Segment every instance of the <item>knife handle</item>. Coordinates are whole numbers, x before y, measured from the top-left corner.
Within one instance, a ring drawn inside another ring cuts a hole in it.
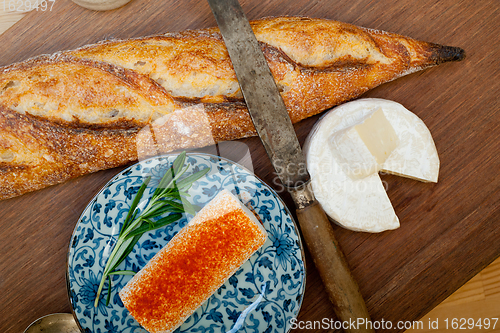
[[[322,280],[330,300],[334,306],[334,310],[339,320],[343,322],[344,332],[375,332],[366,325],[370,320],[368,311],[358,286],[352,275],[334,234],[332,225],[321,206],[315,198],[309,183],[302,187],[289,190],[297,207],[296,213],[303,237]],[[357,324],[348,325],[353,322]]]

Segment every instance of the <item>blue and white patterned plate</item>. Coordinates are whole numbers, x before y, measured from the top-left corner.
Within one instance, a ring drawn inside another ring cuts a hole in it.
[[[222,332],[289,332],[290,320],[296,317],[301,306],[305,284],[305,271],[303,249],[293,218],[282,201],[274,191],[249,171],[229,160],[208,154],[187,154],[186,163],[189,167],[188,174],[207,167],[211,169],[206,176],[195,183],[189,192],[191,202],[201,207],[208,203],[221,189],[226,189],[239,196],[244,202],[249,200],[263,222],[269,236],[267,242],[242,267],[180,327],[175,332],[217,333]],[[94,198],[85,209],[78,222],[73,233],[68,254],[67,280],[69,296],[74,314],[83,332],[101,333],[106,332],[146,332],[132,317],[119,298],[118,293],[132,276],[118,275],[113,276],[111,303],[106,307],[107,283],[98,306],[94,308],[94,301],[104,266],[112,245],[116,240],[120,227],[134,197],[147,174],[152,176],[149,188],[145,191],[143,200],[152,193],[156,185],[177,155],[166,155],[142,161],[124,170],[110,181]],[[182,219],[171,225],[143,235],[128,258],[119,268],[137,271],[185,225],[193,216],[183,215]]]

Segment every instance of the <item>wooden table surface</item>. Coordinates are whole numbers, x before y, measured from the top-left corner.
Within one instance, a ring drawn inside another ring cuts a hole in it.
[[[293,0],[265,1],[241,0],[242,6],[250,19],[276,15],[301,15],[334,19],[359,25],[403,34],[420,39],[465,48],[468,57],[464,62],[446,64],[387,83],[364,95],[390,99],[401,103],[421,117],[433,133],[441,161],[439,184],[426,184],[393,176],[384,176],[390,197],[401,222],[401,229],[380,234],[354,233],[335,226],[336,234],[368,305],[373,321],[412,321],[424,317],[427,326],[427,313],[475,275],[472,284],[482,274],[477,274],[500,255],[499,229],[500,177],[499,141],[500,135],[498,87],[499,61],[500,8],[496,0],[464,1],[453,0],[433,1],[354,0],[347,2]],[[32,320],[49,313],[71,311],[67,295],[65,277],[66,255],[73,227],[89,200],[119,169],[100,172],[0,203],[0,332],[21,332]],[[207,4],[193,0],[154,2],[135,0],[121,9],[107,12],[88,11],[64,0],[56,0],[51,11],[32,11],[0,37],[0,66],[43,53],[50,53],[113,37],[122,38],[213,26],[215,22]],[[311,321],[335,317],[307,251],[307,285],[299,320]],[[250,146],[256,174],[269,183],[275,177],[258,139],[246,139],[245,143]],[[313,117],[296,125],[297,134],[302,143],[317,118]],[[442,304],[461,305],[460,297],[452,297]],[[285,201],[293,208],[289,196],[283,194]]]

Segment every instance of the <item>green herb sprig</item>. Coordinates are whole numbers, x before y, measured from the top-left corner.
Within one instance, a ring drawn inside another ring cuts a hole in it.
[[[160,228],[179,220],[184,212],[194,215],[197,207],[193,206],[185,197],[190,196],[187,192],[193,183],[205,175],[209,171],[209,167],[181,179],[181,176],[187,171],[188,166],[183,168],[186,156],[186,152],[182,152],[174,161],[172,165],[165,174],[144,209],[140,210],[138,206],[143,194],[151,179],[151,175],[147,177],[139,189],[133,201],[120,231],[118,238],[110,255],[106,263],[94,303],[95,308],[98,306],[100,296],[106,280],[108,280],[108,293],[106,305],[109,304],[111,292],[111,275],[134,275],[135,271],[123,270],[116,271],[116,269],[125,259],[130,253],[137,242],[144,233]],[[171,213],[164,217],[160,217],[166,213]]]

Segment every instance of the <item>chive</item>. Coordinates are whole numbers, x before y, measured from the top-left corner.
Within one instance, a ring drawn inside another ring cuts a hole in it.
[[[188,167],[183,168],[187,154],[184,152],[178,155],[159,183],[151,198],[142,211],[137,208],[148,185],[151,179],[151,175],[147,177],[139,189],[132,202],[129,210],[120,231],[118,238],[106,263],[93,306],[97,307],[106,279],[108,279],[108,293],[106,303],[108,305],[111,298],[111,275],[123,274],[130,275],[136,274],[134,272],[126,270],[116,272],[116,268],[127,258],[142,235],[147,232],[160,228],[179,220],[184,212],[194,215],[197,207],[188,202],[184,197],[189,195],[185,192],[193,183],[204,176],[209,171],[208,167],[194,174],[181,179],[182,175],[187,171]],[[161,217],[164,213],[170,213],[166,217]],[[156,222],[154,218],[159,218]]]

